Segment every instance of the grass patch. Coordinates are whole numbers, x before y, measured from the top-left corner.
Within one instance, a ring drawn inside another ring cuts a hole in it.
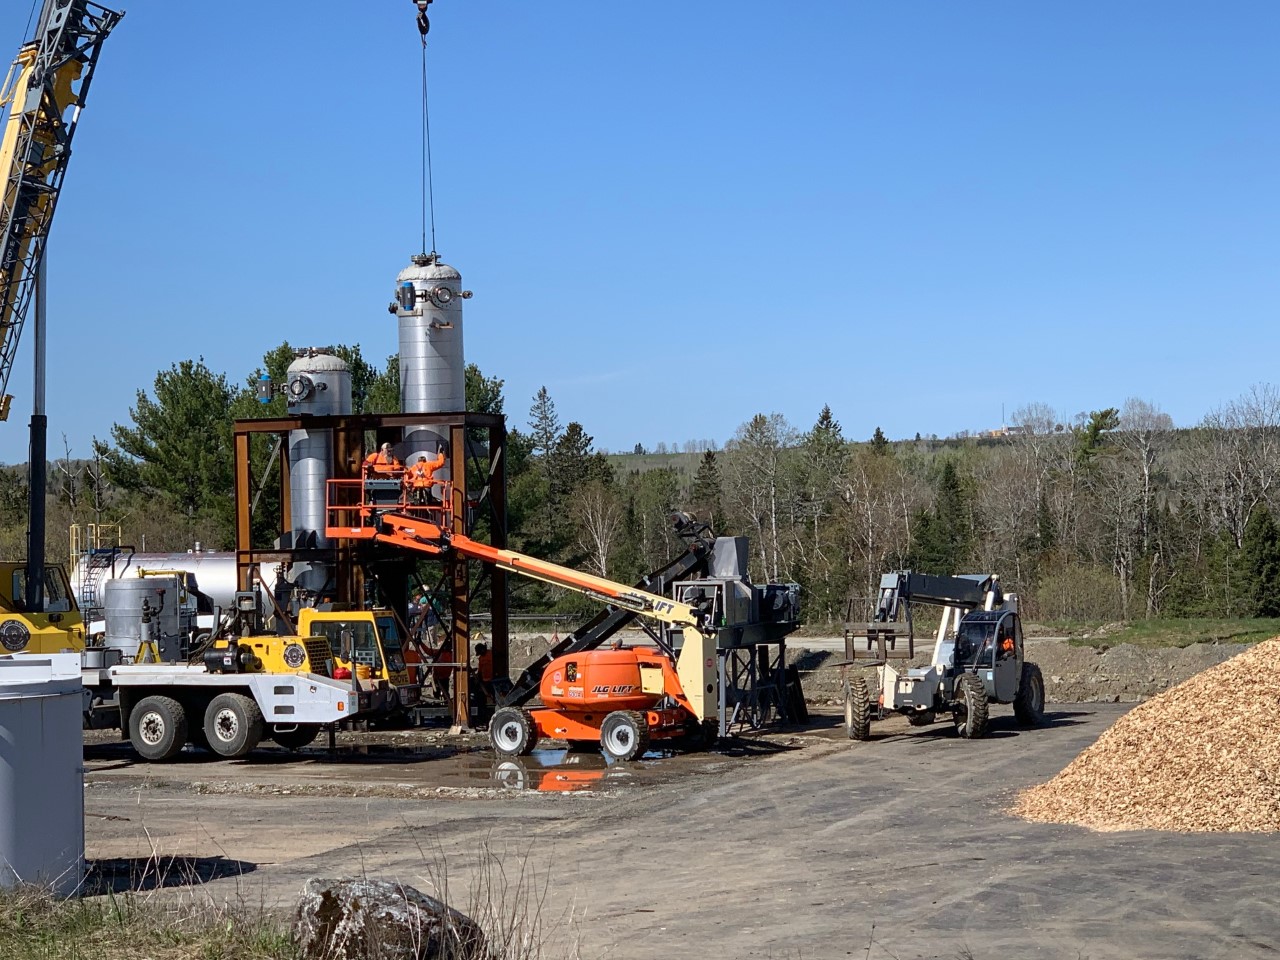
[[[1148,647],[1184,647],[1199,643],[1255,643],[1280,635],[1280,619],[1154,619],[1134,621],[1118,627],[1103,628],[1078,624],[1059,624],[1064,634],[1070,636],[1072,645],[1093,647],[1114,646],[1126,643]]]
[[[143,956],[152,960],[292,960],[297,957],[286,917],[240,903],[182,902],[129,893],[82,899],[58,899],[40,890],[20,890],[0,893],[0,960],[134,960]]]

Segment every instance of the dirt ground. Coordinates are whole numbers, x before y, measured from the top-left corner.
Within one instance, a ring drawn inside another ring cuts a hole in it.
[[[1149,647],[1123,643],[1108,648],[1070,644],[1065,638],[1034,638],[1027,641],[1027,657],[1042,667],[1048,700],[1055,702],[1094,702],[1135,703],[1148,698],[1240,652],[1244,647],[1234,643],[1200,643],[1182,647]],[[792,637],[788,642],[788,662],[799,667],[808,700],[833,704],[840,698],[841,672],[831,665],[843,659],[844,638],[834,637]],[[523,633],[512,638],[511,659],[516,672],[549,647],[548,637]],[[919,655],[907,665],[920,666],[927,665],[932,646],[931,637],[918,644]],[[624,634],[629,641],[643,643],[643,635]]]
[[[920,730],[887,720],[868,744],[844,740],[832,708],[807,727],[731,744],[722,752],[607,766],[598,756],[545,748],[521,763],[499,764],[476,737],[457,739],[439,731],[341,736],[335,756],[318,747],[297,755],[263,748],[241,762],[222,762],[194,751],[165,766],[138,762],[127,746],[100,739],[86,747],[87,853],[109,885],[173,885],[175,893],[288,909],[309,876],[362,875],[397,879],[437,893],[447,876],[450,900],[464,909],[474,885],[487,882],[540,917],[550,941],[545,956],[640,958],[673,956],[807,958],[1225,958],[1274,956],[1280,949],[1280,905],[1269,891],[1280,866],[1280,836],[1096,833],[1011,819],[1003,813],[1014,791],[1051,777],[1125,711],[1125,706],[1099,703],[1052,707],[1046,727],[1024,731],[999,707],[989,739],[961,742],[942,724]],[[173,857],[171,876],[147,880],[147,861]]]

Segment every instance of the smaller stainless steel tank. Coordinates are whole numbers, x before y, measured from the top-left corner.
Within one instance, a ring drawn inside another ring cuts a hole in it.
[[[152,611],[151,636],[155,641],[162,661],[175,661],[185,658],[192,625],[191,611],[184,611],[181,601],[181,585],[177,577],[158,576],[133,579],[121,579],[107,582],[104,593],[105,627],[103,646],[119,650],[126,659],[135,656],[141,643],[144,601]]]

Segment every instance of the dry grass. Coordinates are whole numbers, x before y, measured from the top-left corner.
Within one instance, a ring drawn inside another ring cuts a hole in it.
[[[1265,641],[1143,703],[1125,715],[1051,781],[1023,792],[1016,800],[1014,812],[1028,820],[1077,824],[1101,831],[1153,829],[1187,832],[1280,832],[1280,637]]]
[[[289,960],[297,956],[284,919],[263,909],[250,909],[241,904],[220,906],[210,902],[177,902],[148,894],[124,893],[84,899],[60,900],[36,889],[0,893],[0,960],[136,960],[143,957],[153,960]]]
[[[232,895],[218,900],[202,886],[211,879],[235,877],[235,862],[212,857],[217,863],[156,854],[139,863],[113,862],[109,872],[89,875],[83,899],[61,899],[35,887],[0,892],[0,960],[274,960],[296,960],[300,957],[291,932],[294,904],[272,906],[246,898],[237,877]],[[424,858],[419,876],[403,880],[473,918],[487,934],[487,960],[539,960],[546,957],[578,958],[577,925],[572,907],[550,919],[545,913],[551,878],[532,869],[527,851],[497,851],[483,843],[476,858],[453,857],[453,868],[438,840],[418,847]]]

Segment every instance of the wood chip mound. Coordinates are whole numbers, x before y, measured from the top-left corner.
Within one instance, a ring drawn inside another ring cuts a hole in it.
[[[1098,831],[1159,830],[1186,832],[1268,832],[1280,830],[1280,637],[1264,642],[1144,702],[1121,718],[1052,780],[1020,793],[1012,811],[1027,820],[1081,825]]]

